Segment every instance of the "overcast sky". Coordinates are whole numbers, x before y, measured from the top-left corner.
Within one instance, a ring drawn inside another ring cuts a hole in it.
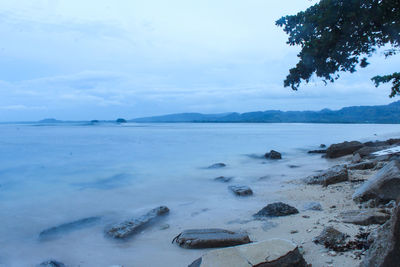
[[[235,111],[240,112],[274,109],[289,110],[318,110],[324,108],[336,109],[344,106],[385,104],[397,100],[388,98],[390,91],[388,85],[376,89],[370,80],[371,76],[396,71],[400,63],[399,57],[385,60],[379,55],[373,58],[369,67],[352,75],[344,74],[338,82],[327,86],[317,79],[295,92],[283,87],[283,81],[289,70],[297,61],[296,55],[299,49],[286,45],[286,35],[274,23],[276,19],[305,9],[317,1],[301,0],[268,1],[264,0],[38,0],[19,0],[15,1],[0,1],[0,121],[35,120],[50,117],[60,119],[114,119],[118,117],[131,118],[169,113],[188,112],[214,113]]]

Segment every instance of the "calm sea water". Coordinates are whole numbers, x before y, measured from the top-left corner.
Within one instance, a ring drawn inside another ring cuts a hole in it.
[[[346,140],[379,140],[400,136],[400,125],[304,124],[165,124],[81,125],[56,124],[52,125],[0,125],[0,266],[21,267],[33,266],[47,259],[56,259],[70,266],[109,266],[118,263],[126,267],[141,266],[186,266],[204,252],[200,250],[186,250],[171,244],[172,238],[184,229],[219,227],[231,229],[245,229],[245,224],[235,224],[235,221],[246,219],[269,202],[283,199],[276,191],[283,186],[289,186],[284,181],[304,177],[316,170],[326,168],[336,163],[305,152],[310,149],[317,149],[320,143],[329,144]],[[167,205],[171,210],[170,214],[157,224],[124,242],[116,242],[105,237],[102,231],[106,225],[143,213],[159,205]],[[97,225],[64,234],[52,240],[40,241],[37,236],[43,229],[90,216],[102,216],[102,221]],[[221,175],[235,177],[230,184],[248,185],[254,190],[254,197],[237,198],[227,190],[227,184],[217,182],[212,179]],[[283,160],[269,161],[257,157],[272,149],[282,152]],[[211,170],[204,168],[216,162],[227,163],[227,168]],[[289,168],[295,164],[298,168]]]

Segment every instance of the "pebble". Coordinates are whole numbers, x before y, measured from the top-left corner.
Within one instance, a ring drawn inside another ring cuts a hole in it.
[[[328,264],[332,264],[334,262],[332,261],[334,260],[330,259],[325,262]]]
[[[309,233],[313,230],[311,229],[310,229],[305,230]]]
[[[290,233],[293,234],[298,233],[298,230],[291,230]]]
[[[337,256],[337,253],[334,251],[329,251],[328,254],[330,256]]]
[[[310,218],[310,216],[306,215],[301,216],[304,218]]]

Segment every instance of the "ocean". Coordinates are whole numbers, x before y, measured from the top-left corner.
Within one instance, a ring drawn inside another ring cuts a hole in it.
[[[219,123],[134,124],[136,123],[84,125],[68,123],[33,124],[0,124],[0,266],[19,267],[35,266],[44,260],[55,259],[69,266],[87,266],[106,267],[117,264],[127,267],[158,266],[186,266],[202,254],[205,250],[188,250],[171,243],[172,239],[183,230],[193,228],[222,228],[236,230],[246,230],[246,221],[251,220],[254,213],[272,201],[285,200],[277,191],[281,188],[296,186],[286,181],[302,178],[338,163],[338,161],[324,159],[318,154],[308,154],[307,150],[318,149],[319,145],[354,140],[366,141],[387,139],[400,136],[400,125],[354,124],[307,124]],[[141,215],[160,205],[169,206],[170,214],[157,223],[124,241],[111,240],[104,235],[104,230],[108,225]],[[49,240],[40,240],[39,232],[58,225],[93,216],[100,216],[101,220],[84,228],[63,232]],[[255,195],[247,197],[237,197],[228,190],[228,185],[250,185]],[[272,149],[281,152],[283,160],[267,160],[261,156]],[[213,180],[217,176],[234,177],[230,183],[223,183]],[[210,165],[221,162],[226,164],[225,168],[207,169]]]

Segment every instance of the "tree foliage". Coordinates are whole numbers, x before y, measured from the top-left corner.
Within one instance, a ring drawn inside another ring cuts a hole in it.
[[[400,52],[400,0],[322,0],[306,10],[295,15],[285,16],[276,21],[277,25],[282,27],[289,36],[287,43],[292,46],[300,45],[299,61],[295,67],[291,69],[284,82],[285,87],[290,86],[293,90],[297,90],[303,80],[308,83],[313,74],[322,78],[324,82],[333,82],[340,77],[340,72],[355,72],[358,65],[363,68],[368,65],[368,57],[372,56],[379,48],[383,48],[386,58]],[[392,82],[392,90],[391,97],[400,94],[400,73],[396,72],[392,74],[383,76],[376,76],[372,78],[377,87],[382,83]]]

